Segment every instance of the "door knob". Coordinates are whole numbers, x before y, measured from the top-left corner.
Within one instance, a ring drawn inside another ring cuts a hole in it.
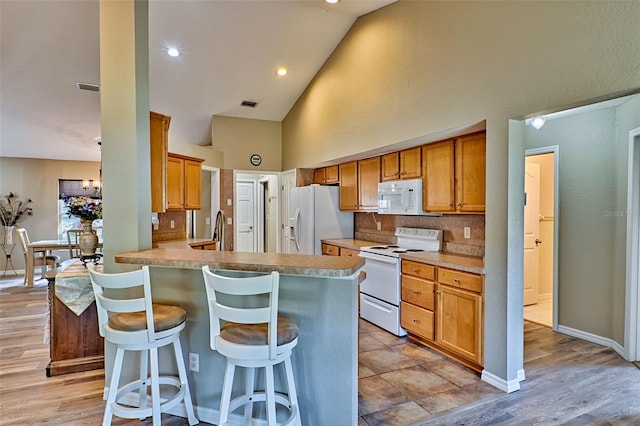
[[[536,246],[537,246],[542,243],[542,240],[538,239],[536,239],[535,242]]]

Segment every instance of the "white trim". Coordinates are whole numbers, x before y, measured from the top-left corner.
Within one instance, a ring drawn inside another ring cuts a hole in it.
[[[554,205],[553,228],[553,288],[552,292],[553,297],[552,308],[553,312],[552,317],[552,330],[558,331],[558,323],[559,297],[558,299],[559,289],[558,271],[559,261],[559,230],[560,226],[559,221],[559,197],[560,193],[559,186],[559,145],[550,146],[525,150],[525,157],[550,153],[554,154]]]
[[[516,379],[509,381],[507,381],[493,374],[488,372],[487,370],[483,370],[481,376],[481,380],[507,393],[511,393],[520,390],[520,383],[524,378],[524,370],[518,370]]]
[[[565,326],[559,325],[557,332],[564,334],[593,343],[612,349],[622,356],[623,356],[624,348],[618,343],[613,339],[604,337],[580,330]]]
[[[526,380],[525,375],[525,370],[523,369],[519,369],[517,372],[517,379],[521,382]]]
[[[627,203],[627,233],[626,262],[625,309],[624,358],[629,361],[640,361],[640,316],[638,312],[640,305],[640,215],[640,128],[635,128],[629,132],[629,138]]]

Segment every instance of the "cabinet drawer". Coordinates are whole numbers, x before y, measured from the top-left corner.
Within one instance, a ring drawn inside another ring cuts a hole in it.
[[[409,332],[416,334],[428,340],[434,340],[434,312],[421,308],[405,302],[401,302],[401,326]]]
[[[434,283],[429,281],[424,280],[405,275],[402,275],[401,293],[401,297],[403,301],[431,310],[434,310]]]
[[[434,266],[412,261],[406,260],[402,260],[402,273],[415,276],[429,280],[435,280],[435,268]]]
[[[359,255],[359,251],[346,248],[340,248],[340,256],[354,257],[358,257]]]
[[[438,271],[438,282],[452,286],[480,293],[482,293],[482,279],[480,275],[472,274],[440,267]]]
[[[322,244],[322,254],[327,255],[335,256],[339,256],[339,247],[327,244]]]

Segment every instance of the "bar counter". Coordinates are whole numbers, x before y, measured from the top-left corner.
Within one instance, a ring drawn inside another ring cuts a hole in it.
[[[190,387],[197,416],[201,421],[217,424],[219,404],[226,359],[209,348],[209,315],[201,267],[207,265],[214,269],[233,271],[239,276],[276,271],[280,273],[280,311],[294,317],[300,326],[299,344],[293,351],[292,359],[303,425],[357,425],[358,411],[357,385],[358,369],[358,323],[357,306],[358,284],[364,278],[360,273],[365,260],[357,257],[345,257],[191,250],[157,248],[149,250],[119,254],[114,257],[118,264],[150,265],[154,303],[169,303],[183,307],[187,313],[187,325],[181,337],[186,361],[189,353],[197,353],[199,357],[199,372],[189,371]],[[115,350],[108,343],[105,348],[106,378],[110,377]],[[137,363],[125,361],[125,379],[133,379],[137,373]],[[236,382],[238,393],[243,386],[243,371],[239,369]],[[170,358],[165,363],[160,355],[161,371],[170,367]],[[276,371],[276,386],[282,382],[283,375]],[[171,413],[186,416],[181,406]],[[236,420],[243,419],[240,411]],[[264,375],[260,373],[257,378],[263,380]]]

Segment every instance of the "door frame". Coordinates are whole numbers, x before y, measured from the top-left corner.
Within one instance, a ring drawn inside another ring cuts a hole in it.
[[[559,243],[559,230],[560,226],[559,221],[559,145],[529,149],[525,149],[525,157],[550,153],[554,154],[554,180],[553,184],[554,190],[554,203],[553,258],[553,292],[552,299],[553,307],[552,330],[557,331],[558,327],[558,289],[559,285],[558,278],[558,265]]]
[[[624,347],[624,358],[629,361],[640,361],[640,314],[638,310],[640,306],[640,198],[640,127],[629,131],[628,179],[627,196],[627,234],[626,267],[625,324]]]

